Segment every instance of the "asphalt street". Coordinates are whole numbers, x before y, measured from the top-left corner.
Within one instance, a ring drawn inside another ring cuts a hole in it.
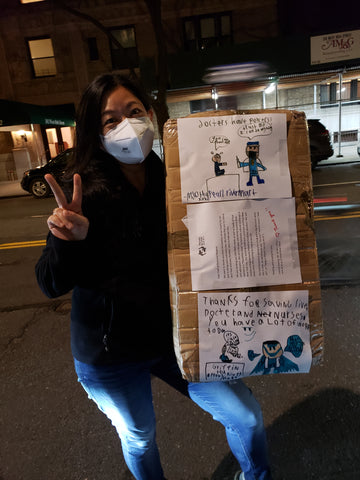
[[[69,342],[70,295],[50,301],[38,290],[33,274],[34,262],[23,255],[20,262],[12,250],[1,250],[0,272],[0,480],[128,480],[132,479],[124,463],[118,438],[110,423],[89,400],[77,381],[73,366]],[[360,310],[360,284],[347,285],[328,285],[322,287],[322,313],[325,335],[325,347],[322,365],[313,366],[309,374],[272,375],[245,379],[262,406],[269,444],[269,454],[275,480],[358,480],[360,468],[360,333],[357,322]],[[228,447],[222,427],[194,404],[160,381],[153,379],[154,403],[157,416],[157,437],[166,477],[170,480],[231,480],[238,467]],[[15,289],[10,279],[17,272],[24,272]],[[35,256],[40,255],[42,246],[32,247]]]
[[[36,305],[7,308],[2,300],[0,328],[0,371],[1,411],[0,416],[1,480],[127,480],[132,478],[125,467],[117,437],[110,423],[87,398],[76,379],[69,346],[69,318],[70,300],[66,297],[55,301],[44,300]],[[314,366],[309,374],[273,375],[246,379],[262,406],[269,443],[269,452],[275,480],[301,480],[305,479],[328,480],[358,480],[360,467],[360,375],[359,371],[360,333],[357,323],[360,306],[360,287],[356,286],[328,287],[322,291],[325,344],[324,360],[322,366]],[[168,480],[231,480],[238,467],[228,448],[222,427],[190,401],[171,389],[160,381],[154,380],[154,401],[158,422],[158,441],[165,472]]]

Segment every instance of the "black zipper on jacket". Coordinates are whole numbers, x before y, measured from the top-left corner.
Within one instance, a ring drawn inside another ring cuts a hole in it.
[[[110,352],[110,339],[111,331],[113,323],[114,315],[114,309],[113,300],[110,296],[104,295],[104,302],[105,318],[102,325],[103,337],[102,341],[106,352]]]

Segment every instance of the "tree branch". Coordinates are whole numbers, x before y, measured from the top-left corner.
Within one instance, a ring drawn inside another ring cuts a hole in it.
[[[111,32],[99,21],[95,18],[74,8],[69,6],[61,0],[52,0],[53,4],[57,7],[68,12],[73,15],[88,21],[94,25],[106,35],[114,45],[122,51],[123,55],[127,58],[129,65],[128,69],[132,78],[138,79],[138,76],[135,71],[133,61],[127,54],[126,50]]]

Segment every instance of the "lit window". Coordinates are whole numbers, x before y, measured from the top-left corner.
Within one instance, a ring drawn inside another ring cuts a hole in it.
[[[111,29],[110,31],[115,38],[120,44],[123,48],[119,48],[113,41],[110,45],[111,49],[112,67],[115,69],[122,69],[126,68],[135,67],[139,64],[137,47],[136,43],[135,28],[131,26],[122,27]]]
[[[23,4],[26,4],[38,2],[45,1],[43,0],[21,0],[19,1]]]
[[[342,83],[342,87],[340,92],[340,88],[338,83],[337,85],[336,92],[336,100],[339,100],[341,96],[342,100],[346,99],[350,99],[350,82],[345,82],[347,83]]]
[[[328,104],[330,103],[335,104],[339,101],[341,92],[341,99],[344,103],[358,101],[360,100],[358,92],[358,79],[354,79],[350,81],[346,81],[342,82],[341,91],[340,90],[339,82],[333,82],[326,84],[320,85],[320,102],[323,104]]]
[[[35,77],[52,76],[56,75],[56,67],[52,42],[50,38],[42,38],[40,39],[36,39],[28,40],[28,44],[33,67]]]
[[[190,112],[195,113],[215,110],[216,108],[214,99],[210,98],[205,99],[197,100],[190,101]],[[218,109],[221,110],[237,109],[237,96],[219,96],[216,101]]]

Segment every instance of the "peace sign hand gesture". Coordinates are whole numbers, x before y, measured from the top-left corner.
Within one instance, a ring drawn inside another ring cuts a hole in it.
[[[83,215],[81,206],[82,204],[82,189],[81,178],[79,174],[74,174],[73,179],[73,194],[71,202],[69,204],[63,191],[55,179],[51,174],[46,174],[45,178],[52,190],[59,208],[55,208],[52,214],[47,221],[48,226],[52,234],[59,239],[70,241],[77,241],[84,240],[87,235],[89,227],[89,220]]]

